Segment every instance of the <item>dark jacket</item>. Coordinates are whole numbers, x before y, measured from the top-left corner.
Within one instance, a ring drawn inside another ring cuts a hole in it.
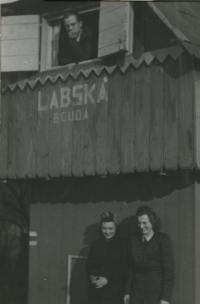
[[[87,275],[89,283],[89,296],[100,297],[114,298],[123,297],[126,278],[128,273],[128,269],[130,256],[130,246],[129,242],[125,239],[118,236],[114,236],[111,240],[107,241],[103,237],[97,240],[92,243],[91,249],[88,257],[87,264]],[[90,275],[107,278],[108,284],[100,288],[95,288],[95,285],[90,282]]]
[[[174,267],[173,258],[172,245],[170,237],[166,234],[159,232],[155,232],[152,238],[147,242],[142,242],[142,238],[141,234],[134,235],[131,240],[132,264],[132,268],[127,281],[126,288],[126,294],[132,294],[133,298],[135,293],[140,293],[145,297],[150,297],[150,293],[154,298],[161,300],[170,301],[173,286],[174,276]],[[150,299],[146,302],[150,304]]]
[[[78,62],[87,60],[95,58],[95,49],[93,36],[92,31],[91,29],[83,27],[79,42],[74,39],[70,39],[66,30],[62,23],[61,27],[59,39],[58,61],[59,66],[60,65],[66,65],[70,63],[78,63]]]

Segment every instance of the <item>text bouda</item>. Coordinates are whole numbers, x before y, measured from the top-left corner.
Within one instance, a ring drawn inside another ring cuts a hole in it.
[[[92,104],[99,103],[104,101],[108,102],[108,95],[106,89],[105,83],[107,82],[107,78],[105,76],[102,82],[97,91],[96,84],[92,84],[89,88],[88,84],[78,84],[71,87],[62,87],[58,93],[54,90],[49,100],[50,102],[48,103],[43,100],[41,91],[38,92],[38,112],[46,111],[50,110],[54,110],[53,119],[54,123],[69,121],[75,121],[89,119],[88,115],[87,106],[89,103]],[[62,109],[62,111],[56,112],[57,109]],[[94,97],[95,94],[96,100]]]

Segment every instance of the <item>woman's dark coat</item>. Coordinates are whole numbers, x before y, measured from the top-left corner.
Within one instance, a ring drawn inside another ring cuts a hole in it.
[[[142,303],[147,304],[159,304],[161,299],[169,302],[171,297],[173,285],[174,277],[174,267],[173,258],[172,245],[170,237],[166,234],[159,232],[155,232],[153,236],[149,241],[143,242],[141,234],[134,235],[131,240],[132,262],[131,270],[126,284],[126,294],[131,294],[131,303],[138,304]]]
[[[91,249],[88,257],[87,266],[87,273],[89,284],[89,297],[103,297],[112,299],[116,299],[123,298],[126,278],[128,273],[128,269],[130,257],[130,246],[129,242],[125,239],[118,236],[114,236],[111,240],[108,241],[103,238],[97,240],[92,243]],[[95,284],[90,283],[90,277],[91,275],[99,277],[106,277],[109,283],[101,288],[95,288]]]

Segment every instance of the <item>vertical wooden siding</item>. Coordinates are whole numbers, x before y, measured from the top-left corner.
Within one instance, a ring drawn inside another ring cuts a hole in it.
[[[194,97],[195,103],[194,112],[195,130],[195,152],[196,158],[197,168],[200,169],[200,135],[199,137],[200,131],[200,73],[199,71],[195,71],[194,74]]]
[[[100,214],[107,210],[117,213],[121,226],[122,232],[125,231],[126,223],[131,221],[131,217],[139,206],[144,205],[152,206],[161,218],[163,224],[162,231],[167,233],[171,236],[174,250],[175,266],[175,282],[172,300],[171,304],[194,304],[194,185],[181,190],[174,190],[171,194],[161,198],[154,199],[147,201],[137,201],[128,203],[122,199],[121,201],[112,200],[108,202],[103,199],[104,195],[102,193],[102,202],[96,203],[91,202],[74,204],[67,199],[67,193],[65,199],[67,203],[59,203],[59,195],[57,204],[45,203],[47,204],[37,203],[31,206],[31,231],[36,231],[38,244],[30,247],[30,268],[29,291],[29,304],[52,304],[56,302],[58,304],[65,304],[66,299],[67,277],[67,258],[69,254],[78,255],[85,255],[88,251],[88,244],[85,243],[87,232],[90,229],[96,230],[95,224],[99,223],[99,218]],[[93,191],[92,184],[87,184],[91,191]],[[42,202],[45,196],[40,198]]]
[[[200,199],[200,183],[195,183],[195,203],[196,201],[195,208],[195,303],[199,303],[198,302],[200,298],[200,291],[199,287],[200,283],[200,258],[199,260],[200,252],[200,203],[199,205]]]
[[[2,121],[4,129],[1,135],[2,155],[0,177],[5,178],[6,173],[9,178],[22,177],[44,177],[48,175],[54,177],[75,175],[75,176],[99,174],[126,172],[154,170],[171,169],[175,170],[178,166],[183,169],[189,169],[199,164],[199,141],[195,132],[198,128],[198,103],[197,80],[194,94],[194,71],[189,71],[193,61],[185,60],[187,64],[183,69],[185,73],[178,77],[174,71],[166,71],[159,63],[148,67],[143,65],[137,70],[131,66],[123,74],[118,68],[110,75],[104,71],[98,77],[92,72],[87,79],[82,73],[75,81],[69,76],[65,82],[58,79],[55,85],[48,81],[43,86],[38,83],[33,90],[28,86],[21,92],[18,88],[12,93],[8,91],[2,97]],[[68,107],[60,108],[61,90],[66,87],[70,88],[72,94],[73,88],[77,85],[82,101],[81,105],[75,104],[76,98],[71,96],[71,102]],[[85,87],[89,91],[94,84],[95,88],[92,92],[92,100],[84,101]],[[108,97],[98,102],[98,97],[103,83]],[[38,91],[41,92],[41,101],[48,109],[38,111]],[[175,69],[179,72],[178,62],[169,59],[169,66],[174,63]],[[33,150],[30,140],[30,133],[34,139],[35,145]],[[77,111],[82,115],[82,119],[74,119]],[[88,114],[88,119],[83,119],[85,109]],[[56,106],[50,106],[55,96]],[[194,100],[197,113],[194,120]],[[28,161],[25,166],[24,156],[28,157]]]

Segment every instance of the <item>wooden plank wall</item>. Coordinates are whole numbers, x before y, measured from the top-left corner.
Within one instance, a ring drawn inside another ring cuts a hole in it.
[[[200,199],[200,179],[198,183],[196,181],[195,186],[195,304],[199,302],[200,296],[200,291],[199,287],[200,283],[200,258],[199,260],[200,252],[200,203],[199,205]],[[199,176],[200,178],[200,173]]]
[[[56,186],[52,184],[44,186],[40,184],[33,196],[34,203],[31,207],[31,225],[30,230],[37,232],[37,246],[30,246],[30,266],[29,289],[29,304],[49,304],[53,303],[62,304],[66,304],[67,272],[67,259],[69,254],[87,256],[89,246],[92,240],[98,237],[98,228],[99,218],[102,213],[107,210],[117,213],[119,219],[122,235],[128,236],[133,231],[135,231],[136,223],[133,216],[139,206],[144,205],[152,206],[160,217],[163,225],[161,230],[167,233],[171,236],[174,250],[175,270],[175,281],[173,295],[171,304],[194,304],[194,271],[195,267],[194,260],[195,255],[194,250],[194,185],[179,190],[175,190],[158,198],[148,198],[147,192],[152,191],[158,191],[163,185],[158,183],[150,186],[148,191],[145,185],[152,177],[145,178],[143,173],[144,178],[139,181],[127,180],[123,183],[123,179],[117,178],[115,182],[106,178],[100,178],[101,182],[95,182],[91,178],[83,182],[84,178],[79,179],[76,181],[61,183],[57,182]],[[76,304],[87,303],[84,295],[80,295],[81,299],[77,300]],[[141,194],[146,192],[146,196],[143,196],[137,192],[140,187]]]
[[[101,5],[99,23],[99,32],[98,55],[99,58],[121,51],[132,51],[132,39],[130,39],[133,32],[133,19],[132,6],[130,2],[124,3],[115,3],[115,8],[113,11],[113,3],[108,3],[102,2]],[[132,21],[130,17],[130,16],[132,16]]]
[[[199,71],[195,71],[194,74],[194,95],[195,103],[194,112],[195,130],[195,147],[196,165],[199,170],[200,168],[200,135],[199,137],[200,131],[200,73]]]
[[[145,171],[149,169],[160,170],[164,167],[170,170],[174,170],[178,168],[189,169],[199,165],[199,141],[198,136],[199,122],[199,105],[197,79],[194,87],[194,71],[187,71],[178,78],[174,71],[169,68],[172,64],[179,72],[179,63],[168,58],[165,63],[167,70],[157,63],[147,67],[143,65],[137,70],[131,66],[124,74],[118,68],[110,75],[104,70],[99,77],[92,73],[87,79],[82,73],[75,81],[70,76],[65,83],[59,78],[55,85],[48,81],[43,86],[39,84],[33,89],[28,86],[22,91],[16,88],[14,92],[7,91],[2,97],[2,123],[4,127],[2,134],[2,171],[0,171],[0,178],[6,175],[12,178],[32,175],[32,168],[36,166],[35,173],[38,177],[45,177],[49,175],[53,177],[59,176],[103,174],[107,172],[114,174],[121,172]],[[30,132],[36,141],[35,150],[30,147]],[[25,166],[23,162],[24,154],[29,155],[29,165]],[[192,62],[185,59],[188,70],[191,66]],[[16,132],[20,143],[16,144]],[[41,101],[41,111],[38,106],[38,101]],[[6,115],[10,123],[6,125]],[[27,128],[23,122],[27,119]],[[14,163],[18,163],[18,170]],[[34,111],[34,119],[31,117]]]
[[[16,16],[2,17],[1,20],[2,27],[1,56],[1,72],[27,71],[32,71],[39,70],[39,54],[40,32],[40,21],[38,15],[27,15],[23,16]]]

